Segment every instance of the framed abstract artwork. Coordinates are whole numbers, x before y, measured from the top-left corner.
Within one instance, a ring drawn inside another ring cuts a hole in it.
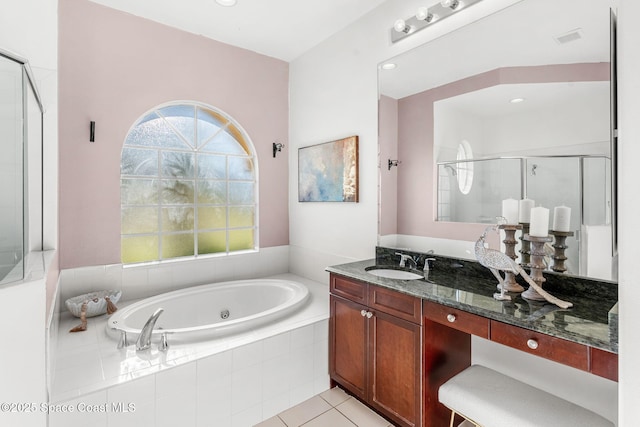
[[[352,136],[343,139],[306,147],[299,148],[298,155],[298,189],[300,202],[358,202],[359,189],[358,184],[359,175],[358,170],[358,136]]]

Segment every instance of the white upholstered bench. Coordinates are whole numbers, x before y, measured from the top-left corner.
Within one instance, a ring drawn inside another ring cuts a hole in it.
[[[615,427],[612,422],[589,410],[481,365],[473,365],[453,377],[439,388],[439,401],[452,411],[450,427],[453,427],[454,419],[456,413],[465,418],[464,427],[475,425],[485,427]]]

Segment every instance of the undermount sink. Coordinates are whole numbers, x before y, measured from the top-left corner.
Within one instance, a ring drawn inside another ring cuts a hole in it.
[[[387,266],[373,266],[365,268],[365,271],[370,274],[374,275],[378,277],[394,279],[403,280],[414,280],[423,278],[423,275],[407,270],[408,269],[395,268]]]

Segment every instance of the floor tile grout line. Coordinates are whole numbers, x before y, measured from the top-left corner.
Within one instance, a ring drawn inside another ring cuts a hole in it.
[[[336,410],[344,419],[351,423],[355,427],[360,427],[352,421],[352,420],[347,417],[335,407],[332,407],[332,408],[313,418],[306,421],[302,424],[299,426],[287,426],[290,427],[302,427],[306,425],[315,419],[328,412],[332,410]]]

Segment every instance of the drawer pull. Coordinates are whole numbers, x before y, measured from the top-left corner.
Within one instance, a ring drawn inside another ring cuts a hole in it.
[[[533,350],[537,349],[539,344],[538,344],[537,340],[533,339],[529,339],[527,342],[527,346],[531,349]]]
[[[447,317],[448,322],[452,323],[456,321],[456,316],[453,314],[448,314]]]
[[[373,315],[373,313],[369,311],[366,313],[366,316],[369,320]]]
[[[367,311],[363,309],[362,309],[360,313],[362,317],[365,317],[367,315]]]

